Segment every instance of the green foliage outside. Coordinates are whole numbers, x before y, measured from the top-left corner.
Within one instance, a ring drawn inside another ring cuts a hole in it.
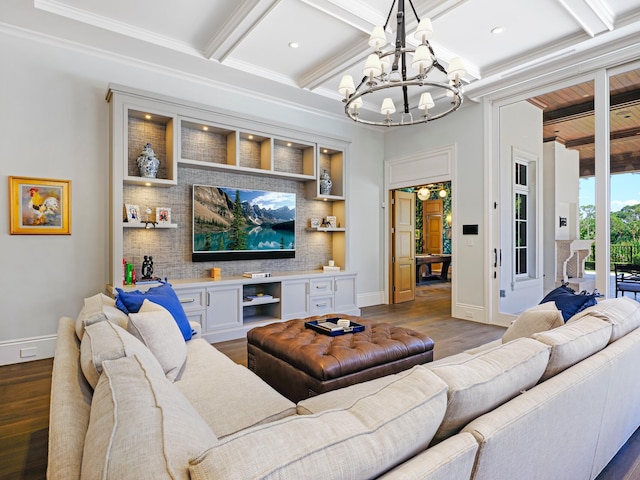
[[[231,250],[247,250],[247,235],[245,231],[245,220],[243,214],[239,190],[237,190],[233,210],[233,219],[230,226],[229,233],[229,241],[230,239],[229,248]]]
[[[610,221],[611,263],[631,263],[640,264],[640,204],[624,206],[620,211],[610,213]],[[594,205],[588,205],[580,207],[580,239],[595,239],[595,214],[596,210]],[[592,246],[592,256],[588,259],[593,262],[594,250]]]

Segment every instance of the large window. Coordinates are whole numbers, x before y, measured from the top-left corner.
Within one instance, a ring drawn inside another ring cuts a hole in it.
[[[514,257],[515,273],[516,277],[528,275],[529,221],[529,194],[528,167],[527,163],[520,161],[516,161],[514,170],[515,172],[514,186],[515,198],[515,219],[514,217],[515,225],[514,231],[515,235],[514,244],[515,248]]]

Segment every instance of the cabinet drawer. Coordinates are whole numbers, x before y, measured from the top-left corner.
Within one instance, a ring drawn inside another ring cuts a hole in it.
[[[320,295],[333,292],[333,277],[329,278],[323,279],[312,279],[310,282],[310,289],[309,293],[311,296]]]
[[[190,310],[197,310],[206,308],[206,300],[205,289],[201,288],[197,288],[195,289],[175,289],[177,295],[183,308],[186,312]]]
[[[310,315],[319,315],[333,312],[334,308],[334,298],[331,294],[327,296],[318,296],[310,297]]]

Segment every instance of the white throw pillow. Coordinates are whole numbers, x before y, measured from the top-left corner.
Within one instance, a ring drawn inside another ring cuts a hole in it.
[[[549,361],[540,381],[544,381],[601,350],[608,344],[611,336],[611,324],[590,315],[582,317],[578,320],[551,331],[534,334],[533,338],[550,346],[551,350]]]
[[[433,443],[437,443],[457,433],[469,422],[517,396],[523,391],[535,386],[545,370],[549,357],[550,348],[546,345],[529,338],[520,338],[468,358],[462,357],[457,364],[434,365],[425,366],[448,383],[448,396],[447,413],[434,438]]]
[[[86,326],[80,348],[80,358],[81,368],[86,379],[91,386],[95,388],[101,374],[103,361],[115,359],[136,354],[146,364],[151,364],[161,368],[156,358],[144,344],[124,329],[108,321],[105,321]]]
[[[227,437],[192,461],[189,469],[192,479],[223,479],[227,480],[264,479],[354,479],[375,478],[409,458],[426,449],[446,410],[446,384],[422,366],[416,366],[407,375],[397,374],[390,383],[376,382],[376,388],[355,389],[357,395],[350,400],[345,398],[344,405],[311,415],[293,415],[283,419],[245,429]]]
[[[81,477],[101,479],[146,479],[189,480],[189,460],[195,457],[203,450],[217,443],[216,436],[182,393],[166,378],[157,362],[154,367],[143,362],[136,356],[104,361],[104,372],[95,388],[82,459]]]
[[[612,324],[612,331],[609,343],[613,342],[624,336],[628,333],[640,327],[640,303],[627,297],[622,297],[603,300],[592,306],[573,316],[567,323],[572,323],[587,315],[596,317],[604,320]]]
[[[171,313],[163,307],[145,299],[138,313],[130,313],[129,318],[129,331],[146,345],[159,361],[168,379],[175,381],[187,358],[187,347],[183,336]]]
[[[552,329],[564,325],[564,321],[561,311],[557,309],[555,302],[551,301],[543,304],[537,305],[522,312],[506,331],[502,338],[502,343],[506,343],[517,338],[525,337],[529,337],[535,333]]]
[[[108,320],[125,329],[127,328],[128,316],[115,307],[115,300],[101,293],[100,293],[84,299],[83,306],[76,320],[75,329],[78,339],[82,340],[84,333],[85,327],[101,321]]]

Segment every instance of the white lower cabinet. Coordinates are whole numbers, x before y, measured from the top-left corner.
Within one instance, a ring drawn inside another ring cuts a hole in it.
[[[262,279],[245,279],[237,277],[215,281],[215,285],[210,284],[214,281],[195,279],[176,280],[172,283],[188,318],[201,324],[203,338],[211,342],[224,341],[243,337],[252,328],[274,322],[332,313],[359,315],[356,298],[356,274],[344,273],[336,275],[311,272],[307,274],[282,274]]]
[[[349,312],[359,310],[357,306],[356,281],[356,275],[351,275],[349,276],[334,277],[334,308],[337,313],[343,313],[348,314]]]
[[[213,332],[217,330],[241,327],[243,322],[241,313],[242,295],[242,287],[238,285],[225,287],[212,287],[206,289],[207,304],[206,315],[206,324],[205,333]]]
[[[308,297],[309,279],[304,279],[290,280],[282,281],[282,320],[287,320],[299,318],[303,318],[309,315],[309,304]]]

